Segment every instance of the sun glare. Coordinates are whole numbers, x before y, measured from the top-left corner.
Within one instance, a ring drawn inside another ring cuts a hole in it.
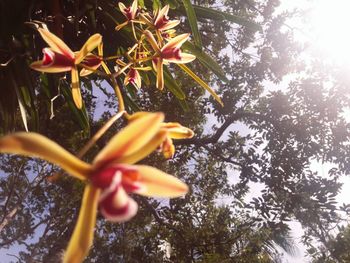
[[[323,56],[325,56],[338,62],[350,65],[350,32],[349,28],[350,24],[350,12],[349,14],[350,6],[350,0],[335,0],[331,1],[327,0],[318,0],[314,2],[314,6],[308,15],[307,21],[310,21],[310,24],[306,24],[305,27],[310,35],[312,39],[312,46]]]

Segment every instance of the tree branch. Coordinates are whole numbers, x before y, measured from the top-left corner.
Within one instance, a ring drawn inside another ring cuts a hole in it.
[[[222,135],[230,125],[234,123],[239,120],[246,118],[262,120],[270,123],[274,125],[274,126],[278,126],[278,123],[274,120],[270,118],[267,116],[256,113],[244,112],[240,112],[233,114],[225,120],[221,127],[217,129],[215,133],[212,136],[208,137],[200,138],[196,137],[189,139],[179,140],[174,142],[175,145],[193,145],[202,146],[204,145],[217,143]]]

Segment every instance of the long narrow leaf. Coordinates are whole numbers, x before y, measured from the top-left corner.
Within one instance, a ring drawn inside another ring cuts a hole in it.
[[[24,104],[21,96],[17,86],[15,84],[15,89],[17,96],[19,107],[21,115],[22,121],[26,131],[28,132],[29,130],[28,131],[27,116],[27,112],[26,112]]]
[[[61,87],[62,93],[66,100],[71,111],[74,115],[80,126],[84,131],[87,136],[90,132],[90,128],[89,119],[88,115],[86,111],[85,105],[84,104],[81,110],[80,108],[80,110],[76,108],[72,97],[71,89],[65,85],[62,85]]]
[[[196,47],[196,46],[189,42],[186,42],[183,44],[183,48],[191,53],[196,56],[197,59],[205,66],[209,69],[223,81],[228,83],[228,80],[219,64],[211,57],[207,54]]]
[[[191,70],[185,65],[183,64],[176,64],[191,77],[200,85],[210,93],[218,103],[220,103],[221,106],[225,106],[224,105],[221,99],[211,87],[205,82],[201,79]]]
[[[200,34],[198,28],[198,23],[195,11],[192,5],[190,0],[182,0],[184,7],[186,11],[187,17],[191,28],[196,46],[202,49],[202,42]]]
[[[165,1],[168,5],[169,3],[169,5],[171,9],[175,9],[179,7],[179,3],[175,0],[167,0]]]
[[[206,18],[209,19],[222,21],[223,20],[227,20],[234,23],[239,24],[248,28],[254,31],[261,30],[261,26],[256,23],[249,20],[236,15],[231,14],[213,9],[195,5],[193,5],[193,7],[198,17]]]
[[[164,66],[164,78],[165,86],[180,100],[182,100],[186,98],[186,96],[182,89],[181,88],[177,83],[166,66]]]

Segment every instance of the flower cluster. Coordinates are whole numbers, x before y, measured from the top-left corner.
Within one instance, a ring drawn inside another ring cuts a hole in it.
[[[131,6],[127,7],[120,1],[119,6],[121,13],[125,16],[126,21],[116,26],[116,30],[120,30],[127,26],[131,26],[135,43],[124,55],[115,56],[116,66],[116,72],[112,74],[104,62],[111,58],[103,58],[102,53],[102,36],[98,34],[91,36],[84,45],[79,52],[74,52],[60,39],[45,28],[39,28],[38,31],[49,47],[43,49],[43,59],[32,63],[31,68],[38,71],[50,73],[71,72],[72,86],[72,93],[75,104],[79,109],[83,107],[79,85],[79,78],[78,69],[80,68],[80,76],[85,76],[94,72],[98,72],[99,65],[102,65],[108,76],[114,80],[115,77],[119,77],[124,78],[124,85],[133,84],[136,88],[140,88],[142,84],[141,76],[139,71],[147,71],[154,70],[157,76],[156,87],[161,90],[164,88],[163,64],[174,63],[181,64],[190,62],[194,60],[195,56],[181,51],[181,45],[189,39],[190,34],[184,34],[176,35],[176,30],[173,28],[181,22],[178,20],[169,20],[168,13],[169,9],[168,5],[152,13],[138,7],[137,0],[134,0]],[[92,51],[99,46],[99,55],[93,54]],[[123,98],[118,96],[120,100]]]
[[[64,262],[81,262],[87,254],[92,243],[97,211],[97,208],[107,220],[114,222],[122,222],[130,219],[137,213],[137,203],[128,195],[134,193],[149,197],[178,197],[187,193],[189,187],[178,179],[155,168],[145,165],[135,165],[133,164],[146,157],[170,138],[181,137],[185,133],[178,127],[174,128],[170,125],[163,122],[164,117],[162,113],[144,113],[132,117],[129,125],[112,138],[108,144],[100,151],[91,164],[86,163],[68,152],[51,140],[39,134],[33,133],[17,133],[0,138],[0,152],[7,153],[12,153],[41,158],[60,166],[75,178],[83,180],[86,184],[78,221],[65,254]]]
[[[83,107],[79,78],[94,73],[106,78],[113,84],[119,101],[119,113],[115,116],[125,116],[129,124],[115,136],[109,142],[98,154],[90,164],[83,161],[70,153],[51,140],[37,133],[16,133],[0,138],[0,153],[12,153],[41,158],[59,166],[69,174],[85,183],[85,188],[78,220],[64,257],[64,262],[81,262],[88,253],[92,243],[96,217],[98,211],[108,220],[114,222],[123,222],[130,219],[136,214],[138,207],[137,203],[129,195],[138,194],[149,197],[179,197],[187,193],[188,186],[175,177],[167,174],[153,167],[135,164],[157,149],[162,152],[165,158],[173,158],[175,151],[173,140],[190,138],[194,135],[193,131],[176,122],[163,122],[164,118],[162,113],[137,112],[131,115],[125,112],[122,93],[115,78],[119,78],[119,83],[130,84],[140,89],[142,85],[142,71],[154,71],[157,77],[156,86],[161,91],[164,87],[163,68],[165,64],[172,63],[182,64],[190,62],[196,59],[194,55],[182,52],[181,47],[189,38],[190,34],[183,34],[177,35],[174,28],[181,22],[177,20],[170,20],[168,16],[169,6],[165,6],[161,9],[150,12],[138,6],[138,1],[134,0],[130,6],[126,7],[123,3],[119,3],[120,12],[125,16],[125,21],[116,26],[116,31],[131,27],[135,44],[124,53],[107,58],[103,56],[103,46],[101,34],[94,34],[88,39],[79,51],[73,52],[64,42],[45,27],[38,27],[38,32],[49,47],[43,48],[43,60],[35,61],[30,65],[32,69],[42,72],[51,73],[71,72],[72,96],[77,109]],[[181,65],[190,76],[203,86],[202,81],[187,68]],[[115,60],[115,72],[110,71],[106,61]]]

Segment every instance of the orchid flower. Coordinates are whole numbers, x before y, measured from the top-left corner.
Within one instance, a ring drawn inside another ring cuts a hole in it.
[[[137,69],[133,68],[130,68],[130,69],[125,77],[124,81],[124,85],[126,85],[130,83],[134,85],[139,89],[141,86],[141,78],[140,74]]]
[[[169,20],[168,14],[169,10],[169,5],[165,5],[162,9],[155,12],[155,18],[151,18],[153,17],[148,14],[144,14],[146,13],[140,14],[140,16],[141,20],[151,27],[153,27],[157,30],[159,31],[163,31],[176,27],[180,22],[180,20]]]
[[[175,37],[176,30],[175,29],[172,29],[168,30],[161,32],[161,37],[166,40],[170,40],[170,39]]]
[[[117,28],[114,28],[118,31],[125,26],[130,22],[132,22],[136,17],[138,9],[138,1],[136,0],[134,0],[131,6],[127,7],[121,2],[118,3],[119,8],[122,13],[127,19],[127,21],[115,27]]]
[[[180,23],[180,20],[169,20],[168,14],[169,10],[169,5],[167,5],[157,12],[154,23],[155,28],[160,31],[164,31],[175,27]]]
[[[86,182],[85,188],[80,211],[74,231],[65,254],[63,263],[82,262],[88,253],[93,241],[93,234],[96,221],[97,208],[101,213],[107,220],[115,222],[123,222],[133,217],[137,211],[137,203],[129,197],[128,193],[135,193],[149,197],[178,197],[184,195],[188,190],[188,186],[176,178],[150,166],[133,164],[153,152],[164,140],[168,135],[168,131],[162,129],[163,113],[147,113],[131,123],[112,138],[110,142],[100,151],[91,164],[82,161],[46,137],[35,133],[17,133],[0,138],[0,152],[21,154],[28,156],[41,158],[60,166],[71,175]]]
[[[181,125],[182,124],[174,122],[171,122],[167,123],[163,123],[161,127],[168,132],[166,137],[165,139],[160,146],[161,151],[162,151],[165,158],[169,159],[173,157],[175,153],[175,147],[173,143],[173,139],[186,139],[191,138],[194,136],[194,132],[190,129]]]
[[[102,60],[101,58],[91,53],[102,41],[102,36],[99,34],[95,34],[89,38],[78,52],[73,52],[62,40],[46,29],[40,27],[38,30],[40,34],[49,47],[43,49],[43,60],[33,62],[30,66],[33,69],[42,72],[51,73],[55,73],[71,71],[72,87],[72,93],[75,104],[79,109],[82,108],[82,100],[77,65],[87,66],[90,68],[96,69],[101,64]]]
[[[160,47],[150,31],[146,30],[144,33],[148,41],[156,53],[153,60],[153,66],[157,73],[157,83],[156,85],[158,89],[162,90],[164,87],[163,64],[166,62],[179,63],[179,64],[188,63],[192,61],[196,58],[194,55],[186,53],[182,53],[180,49],[183,43],[186,42],[190,35],[188,34],[182,34],[175,37],[162,47]]]
[[[167,132],[167,134],[163,141],[160,145],[160,149],[166,159],[169,159],[173,157],[175,152],[175,147],[173,143],[173,139],[186,139],[191,138],[194,136],[194,132],[190,129],[176,122],[163,122],[161,125],[161,129]],[[132,122],[138,119],[143,117],[150,113],[144,112],[138,112],[128,117],[129,122]]]

